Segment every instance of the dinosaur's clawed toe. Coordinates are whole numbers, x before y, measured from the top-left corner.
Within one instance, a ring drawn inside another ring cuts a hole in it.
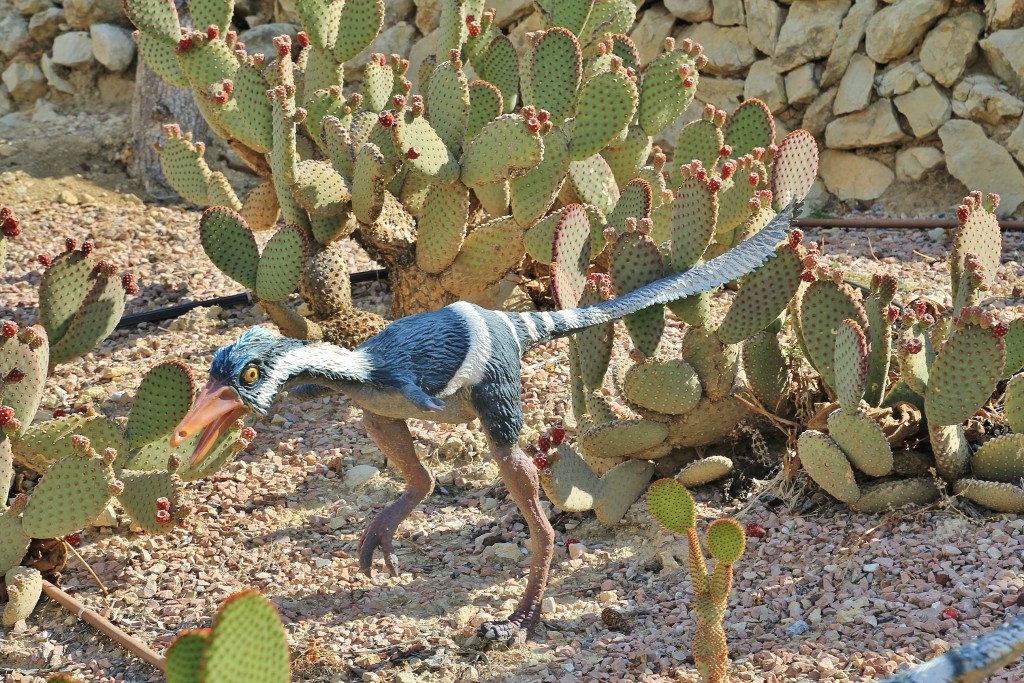
[[[515,645],[524,643],[534,622],[524,617],[518,617],[514,613],[510,618],[498,621],[485,622],[479,626],[476,633],[481,639],[490,643],[499,643],[507,645]]]
[[[368,576],[372,576],[373,557],[377,547],[381,549],[387,569],[392,577],[399,577],[397,558],[393,549],[393,529],[388,528],[383,525],[375,524],[376,518],[366,529],[360,542],[358,552],[360,569]]]

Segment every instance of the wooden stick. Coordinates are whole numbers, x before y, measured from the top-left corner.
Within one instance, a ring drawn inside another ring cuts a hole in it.
[[[105,636],[163,672],[165,667],[165,659],[137,638],[125,632],[95,611],[87,607],[81,602],[47,580],[43,580],[43,592],[51,599]]]
[[[99,586],[104,596],[108,596],[109,592],[98,576],[91,567],[72,545],[66,541],[62,540],[68,550],[70,550],[74,555],[85,567]]]

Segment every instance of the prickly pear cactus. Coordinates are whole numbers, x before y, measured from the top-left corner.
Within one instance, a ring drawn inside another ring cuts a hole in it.
[[[842,276],[816,264],[815,281],[803,292],[793,317],[804,354],[839,400],[825,420],[827,431],[807,430],[798,440],[798,452],[805,472],[824,489],[860,512],[880,512],[890,507],[933,502],[941,494],[932,477],[922,477],[930,466],[961,495],[998,511],[1024,511],[1024,492],[1019,485],[1024,469],[1019,433],[990,440],[977,450],[969,443],[965,424],[994,397],[1000,379],[1006,376],[1006,360],[1013,357],[1011,331],[1020,321],[1008,324],[976,305],[1000,261],[1000,234],[994,211],[999,197],[973,192],[958,209],[959,224],[950,258],[952,308],[944,309],[919,298],[900,310],[892,304],[899,284],[892,276],[874,276],[867,296],[862,298],[842,282]],[[884,429],[899,412],[920,412],[927,421],[927,452],[892,451],[917,434],[901,431],[894,441]],[[1014,431],[1017,388],[1011,380],[1003,400],[1007,420]],[[899,371],[891,384],[887,381],[892,355]],[[902,329],[893,348],[893,327],[898,323]],[[911,459],[925,466],[909,466]]]
[[[286,634],[279,615],[273,605],[257,591],[250,590],[231,595],[220,606],[212,628],[187,630],[179,633],[167,650],[165,672],[169,683],[213,682],[227,680],[243,680],[253,683],[287,683],[290,679],[290,662]]]
[[[8,601],[4,609],[2,618],[4,626],[9,628],[29,616],[40,598],[42,590],[42,577],[39,571],[33,568],[16,566],[6,571],[5,579]]]
[[[703,550],[695,526],[695,503],[689,491],[678,481],[671,479],[660,479],[652,484],[648,492],[647,501],[652,514],[658,523],[669,532],[687,536],[689,552],[689,564],[695,597],[692,609],[696,614],[698,622],[694,637],[694,660],[703,683],[724,683],[727,679],[728,655],[725,630],[722,625],[732,585],[733,567],[745,549],[746,537],[742,526],[735,520],[726,518],[717,520],[710,524],[705,535],[707,549],[716,562],[712,574],[708,573]]]

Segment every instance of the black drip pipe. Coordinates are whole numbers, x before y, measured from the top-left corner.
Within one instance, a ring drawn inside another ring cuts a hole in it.
[[[153,310],[124,316],[117,325],[116,329],[132,327],[143,323],[163,321],[179,317],[195,308],[216,306],[227,307],[247,303],[252,301],[247,291],[241,293]],[[379,281],[387,279],[387,272],[384,268],[371,271],[362,271],[350,275],[350,284],[356,284]]]

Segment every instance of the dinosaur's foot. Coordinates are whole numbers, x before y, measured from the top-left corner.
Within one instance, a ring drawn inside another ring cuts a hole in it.
[[[495,644],[516,645],[524,643],[537,620],[537,615],[529,615],[518,611],[505,620],[485,622],[477,628],[477,636],[489,643]]]
[[[374,553],[379,547],[383,555],[386,568],[392,577],[399,577],[399,568],[393,546],[394,527],[389,524],[390,520],[386,518],[385,511],[374,518],[365,531],[360,542],[358,552],[360,569],[368,576],[372,576],[372,569]]]

